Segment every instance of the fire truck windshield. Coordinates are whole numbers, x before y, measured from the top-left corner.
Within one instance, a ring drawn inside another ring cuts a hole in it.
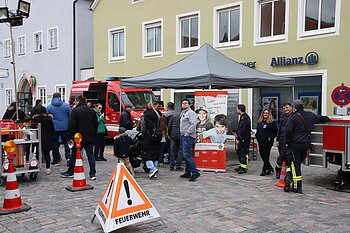
[[[137,92],[123,92],[122,95],[122,99],[124,104],[130,104],[135,107],[133,108],[139,109],[143,109],[145,108],[147,103],[150,102],[154,103],[157,99],[153,93],[154,92],[148,91],[139,91]]]

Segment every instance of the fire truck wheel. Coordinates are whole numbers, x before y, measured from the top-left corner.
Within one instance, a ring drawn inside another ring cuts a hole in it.
[[[31,180],[36,181],[39,179],[39,173],[37,172],[33,172],[32,174],[31,172],[29,176]]]

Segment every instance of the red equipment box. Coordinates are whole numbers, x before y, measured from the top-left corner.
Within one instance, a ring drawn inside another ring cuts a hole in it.
[[[194,160],[198,169],[201,170],[205,171],[226,172],[226,149],[224,144],[210,143],[196,143],[196,144],[194,152]]]

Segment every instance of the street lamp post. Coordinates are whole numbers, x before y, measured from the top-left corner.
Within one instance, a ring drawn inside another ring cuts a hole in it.
[[[12,60],[11,63],[13,68],[14,82],[14,86],[16,109],[16,119],[17,123],[19,121],[18,106],[18,102],[17,97],[18,99],[17,90],[16,72],[15,53],[15,43],[13,37],[13,26],[21,26],[23,23],[23,18],[27,18],[29,17],[30,7],[30,3],[22,0],[19,0],[18,3],[17,11],[15,12],[9,11],[7,6],[3,7],[0,7],[0,23],[8,23],[10,31],[11,49]]]

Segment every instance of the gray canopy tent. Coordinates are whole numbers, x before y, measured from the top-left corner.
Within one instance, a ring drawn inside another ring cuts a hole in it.
[[[294,85],[294,79],[291,78],[281,77],[262,72],[246,67],[227,57],[212,47],[208,44],[204,44],[200,49],[183,59],[169,66],[154,72],[131,78],[121,79],[121,86],[125,88],[129,87],[150,88],[172,88],[176,89],[201,88],[215,88],[219,89],[226,88],[241,88],[264,87],[285,87]]]

